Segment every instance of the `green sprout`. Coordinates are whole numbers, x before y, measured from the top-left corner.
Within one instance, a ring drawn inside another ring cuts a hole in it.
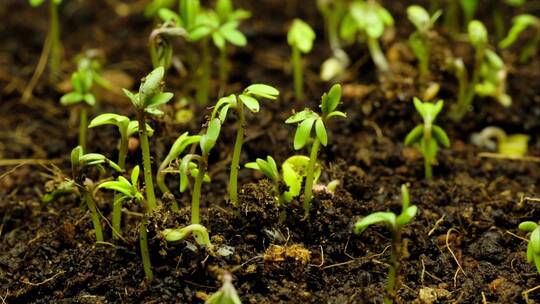
[[[306,54],[310,52],[313,46],[313,43],[316,37],[315,33],[309,25],[300,19],[295,19],[290,27],[287,38],[288,42],[292,49],[292,55],[291,59],[293,71],[294,85],[295,97],[298,99],[302,99],[304,94],[303,89],[303,77],[301,52],[302,53]]]
[[[257,158],[255,162],[246,163],[245,167],[261,172],[265,176],[272,181],[274,194],[275,198],[278,203],[286,202],[290,203],[294,198],[300,195],[301,188],[303,181],[307,174],[307,170],[310,160],[307,156],[300,155],[296,155],[288,158],[282,165],[282,172],[281,176],[276,163],[272,156],[267,156],[267,160]],[[316,183],[321,173],[320,165],[316,164],[314,175],[314,183]],[[289,189],[283,193],[280,193],[280,183],[282,180]]]
[[[386,28],[393,26],[394,22],[393,17],[385,8],[375,1],[363,2],[365,1],[354,1],[350,7],[349,13],[343,20],[341,26],[341,36],[346,40],[351,42],[358,38],[366,41],[372,59],[379,71],[385,72],[389,70],[389,65],[385,56],[380,47],[379,40],[382,36]]]
[[[395,291],[396,287],[399,283],[399,271],[403,245],[402,242],[402,231],[403,227],[412,221],[417,212],[417,206],[414,205],[410,206],[410,202],[409,193],[406,185],[401,185],[402,201],[402,212],[398,215],[392,212],[376,212],[369,215],[356,222],[354,229],[355,234],[361,234],[365,229],[371,225],[380,223],[385,224],[392,233],[392,242],[389,268],[386,287],[387,295],[384,300],[385,304],[393,303],[392,299],[395,297]]]
[[[305,146],[311,138],[313,141],[310,153],[309,162],[307,169],[303,205],[306,217],[309,215],[310,203],[313,197],[312,192],[315,168],[317,161],[318,152],[320,145],[326,146],[328,143],[328,138],[326,129],[326,125],[331,118],[336,117],[346,117],[345,113],[336,110],[341,100],[341,87],[338,83],[331,87],[328,93],[324,93],[322,97],[320,106],[322,114],[320,115],[309,109],[304,110],[294,114],[285,121],[285,123],[292,124],[298,124],[294,139],[294,150],[300,150]],[[312,129],[315,129],[315,137],[312,137]]]
[[[104,239],[98,211],[92,195],[94,186],[91,180],[83,177],[83,170],[89,167],[96,167],[101,170],[103,170],[103,165],[106,164],[113,169],[119,172],[123,171],[118,165],[101,154],[93,153],[85,154],[82,146],[78,146],[72,150],[71,155],[72,175],[75,182],[79,185],[82,194],[90,212],[93,225],[97,241],[101,243]]]
[[[179,169],[180,175],[180,185],[185,185],[184,188],[187,186],[188,176],[195,176],[195,180],[192,192],[191,221],[192,224],[199,224],[200,220],[199,211],[200,207],[201,187],[206,175],[208,164],[208,158],[211,151],[215,145],[220,133],[221,127],[221,122],[219,118],[215,118],[210,120],[205,134],[200,137],[199,145],[201,150],[201,155],[193,154],[186,154],[181,160]],[[197,170],[195,174],[194,170]]]
[[[228,273],[222,274],[222,281],[223,285],[218,291],[210,296],[205,302],[205,304],[241,304],[241,301],[239,297],[237,292],[232,283],[232,276]]]
[[[123,176],[119,176],[116,181],[107,181],[102,183],[98,185],[97,190],[102,188],[116,191],[115,196],[113,203],[112,225],[113,231],[113,237],[121,237],[121,211],[123,202],[129,200],[135,200],[136,202],[140,202],[144,199],[138,188],[138,180],[140,171],[139,166],[135,166],[132,171],[131,176],[131,181],[129,181],[125,178]],[[120,195],[116,195],[116,194],[120,193]]]
[[[476,146],[492,150],[496,150],[501,155],[508,158],[515,159],[523,158],[527,152],[528,148],[528,141],[530,140],[530,136],[523,134],[512,134],[508,135],[503,129],[493,126],[488,126],[478,133],[474,133],[471,137],[471,142]]]
[[[76,104],[80,105],[79,108],[79,145],[86,151],[87,134],[88,106],[93,107],[96,103],[96,99],[91,90],[93,82],[93,75],[91,69],[80,69],[73,73],[71,80],[73,91],[62,96],[60,100],[60,103],[65,106],[71,106]]]
[[[442,109],[443,107],[443,101],[441,100],[434,104],[427,102],[423,102],[419,99],[415,97],[413,102],[417,111],[422,117],[423,123],[416,126],[406,137],[404,143],[406,146],[417,145],[424,158],[425,179],[432,180],[432,164],[436,157],[438,151],[439,145],[441,145],[447,148],[450,146],[450,141],[445,131],[440,127],[434,124],[435,119]]]
[[[518,39],[521,33],[529,28],[533,28],[535,30],[535,34],[533,38],[526,43],[523,48],[520,55],[520,60],[522,63],[526,62],[533,56],[537,53],[538,47],[540,44],[540,18],[532,15],[526,14],[515,16],[512,21],[512,26],[507,35],[499,44],[499,48],[500,47],[504,49],[509,47],[514,44]]]
[[[49,28],[47,36],[44,45],[43,50],[43,54],[48,54],[48,63],[50,75],[50,80],[54,81],[58,79],[60,73],[61,51],[62,46],[60,39],[60,26],[58,10],[58,6],[61,4],[62,0],[49,0]],[[46,0],[29,0],[29,2],[32,7],[36,7],[42,5]]]
[[[184,240],[192,234],[198,244],[204,247],[210,247],[212,246],[208,232],[206,227],[205,227],[200,224],[192,224],[182,228],[165,229],[161,232],[163,236],[167,242],[176,243]]]
[[[347,10],[346,1],[344,0],[317,0],[317,6],[324,20],[326,33],[328,41],[332,50],[341,49],[341,44],[339,34],[339,26],[341,21],[346,14]]]
[[[92,75],[92,79],[94,83],[106,90],[111,90],[112,86],[110,82],[102,76],[102,65],[99,59],[100,51],[95,49],[90,49],[81,54],[76,57],[76,61],[78,70],[88,70]]]
[[[511,97],[506,94],[506,82],[507,72],[503,61],[496,53],[487,48],[488,36],[485,26],[479,21],[474,20],[469,23],[468,32],[469,39],[475,50],[475,60],[473,73],[471,81],[469,82],[467,70],[461,59],[456,59],[450,64],[454,71],[459,82],[458,101],[451,109],[450,116],[453,120],[458,121],[462,119],[469,110],[476,95],[493,97],[502,105],[505,107],[511,106],[512,101]]]
[[[441,10],[436,11],[432,16],[422,7],[418,5],[412,5],[407,8],[407,13],[409,20],[413,23],[417,30],[409,36],[409,44],[418,61],[418,66],[420,79],[425,79],[429,72],[429,64],[431,49],[430,37],[433,26],[442,13]]]
[[[519,224],[519,229],[527,232],[531,232],[527,247],[527,261],[530,263],[534,263],[538,273],[540,273],[540,227],[537,223],[530,221],[526,221]]]
[[[138,93],[133,93],[123,88],[125,94],[131,101],[137,110],[138,126],[139,135],[143,159],[143,166],[145,186],[147,197],[147,211],[150,212],[156,207],[156,200],[153,185],[151,164],[149,143],[148,141],[149,131],[146,126],[146,114],[163,115],[162,111],[158,109],[159,106],[168,102],[174,95],[168,92],[162,92],[162,81],[164,74],[164,67],[159,67],[155,69],[142,80]]]
[[[258,113],[260,109],[260,104],[258,99],[263,99],[275,100],[279,95],[279,91],[271,86],[263,84],[254,84],[247,87],[241,94],[237,95],[232,94],[219,100],[214,108],[211,118],[219,117],[221,122],[225,121],[229,109],[235,109],[237,120],[237,134],[234,147],[230,173],[229,186],[229,198],[235,207],[238,203],[238,188],[237,183],[240,158],[246,126],[245,112],[244,107],[253,113]]]

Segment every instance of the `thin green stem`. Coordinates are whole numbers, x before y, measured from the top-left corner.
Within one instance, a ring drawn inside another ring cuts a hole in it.
[[[60,37],[60,29],[58,11],[58,4],[55,3],[55,1],[49,1],[49,6],[50,22],[49,26],[50,44],[50,51],[49,64],[50,80],[54,82],[59,79],[60,63],[61,50]]]
[[[241,101],[237,103],[237,112],[238,116],[237,129],[237,134],[234,147],[230,170],[229,187],[229,196],[232,203],[235,207],[238,203],[238,196],[237,185],[239,166],[240,158],[244,136],[245,128],[245,118],[243,104]]]
[[[125,168],[125,164],[127,156],[128,150],[128,140],[127,134],[121,134],[120,144],[118,158],[118,164],[120,168],[124,170]]]
[[[113,232],[113,238],[116,239],[120,238],[121,234],[121,219],[122,203],[124,199],[121,195],[120,193],[116,192],[114,197],[113,204],[112,222]]]
[[[373,61],[378,69],[383,72],[384,72],[388,71],[389,67],[388,63],[383,52],[382,51],[380,47],[379,41],[377,39],[373,38],[368,35],[367,40],[368,48]]]
[[[425,177],[427,180],[431,180],[432,178],[432,168],[431,159],[424,157],[424,165]]]
[[[102,229],[100,220],[95,203],[91,194],[91,190],[89,189],[84,189],[84,197],[87,205],[90,212],[93,225],[96,237],[96,241],[100,242],[104,241]]]
[[[229,69],[228,71],[228,54],[227,45],[225,45],[222,50],[221,48],[220,50],[219,61],[219,78],[220,90],[221,92],[225,92],[225,87],[227,83]]]
[[[201,78],[199,82],[197,87],[196,98],[200,105],[205,105],[208,103],[209,90],[211,74],[211,61],[209,49],[209,42],[208,37],[201,42],[202,49],[201,74]]]
[[[88,111],[86,106],[82,105],[80,108],[79,130],[79,144],[82,148],[85,153],[86,151],[87,133],[87,129]]]
[[[139,240],[142,260],[143,262],[143,267],[146,277],[149,282],[153,280],[153,274],[151,264],[150,256],[148,247],[147,226],[147,221],[145,217],[141,223],[139,231]]]
[[[192,196],[191,224],[199,224],[200,222],[199,211],[200,207],[200,203],[201,189],[205,173],[206,173],[208,155],[204,155],[199,163],[198,173],[196,177],[193,189]]]
[[[144,110],[139,110],[138,114],[138,118],[139,134],[142,153],[143,161],[143,169],[145,182],[145,186],[147,197],[147,213],[151,212],[157,205],[154,190],[152,175],[151,163],[148,136],[145,120],[145,114]]]
[[[395,297],[395,289],[399,282],[398,274],[399,270],[400,263],[401,249],[401,234],[399,229],[394,231],[393,235],[392,246],[390,257],[390,264],[388,272],[387,281],[387,295],[384,300],[384,304],[392,304]]]
[[[305,217],[309,216],[310,203],[313,198],[312,191],[314,180],[314,174],[318,153],[319,148],[320,146],[320,142],[318,138],[315,138],[311,148],[310,157],[307,170],[306,177],[304,193],[304,198],[303,205],[305,213]]]
[[[294,86],[295,96],[297,100],[299,100],[303,99],[303,81],[302,60],[300,51],[296,46],[292,46],[292,58],[293,72]]]
[[[455,121],[459,121],[465,116],[473,102],[474,98],[476,94],[475,89],[480,77],[480,71],[481,67],[484,57],[484,47],[480,47],[476,49],[475,60],[475,64],[472,79],[470,83],[468,83],[465,74],[460,77],[465,79],[459,79],[459,84],[458,101],[452,112],[450,113],[450,117]],[[462,71],[465,73],[467,71]]]

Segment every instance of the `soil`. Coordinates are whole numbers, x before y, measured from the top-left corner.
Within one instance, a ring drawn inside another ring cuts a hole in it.
[[[330,144],[319,153],[324,169],[319,182],[341,181],[335,193],[316,191],[309,219],[304,219],[300,201],[295,201],[283,211],[274,204],[270,182],[250,170],[240,170],[240,206],[234,209],[226,200],[227,173],[235,134],[234,124],[227,122],[210,161],[212,183],[204,185],[202,220],[219,252],[210,252],[189,242],[167,245],[158,232],[163,229],[187,225],[189,221],[189,197],[174,191],[149,218],[150,247],[155,280],[146,282],[138,249],[138,227],[144,210],[136,204],[125,204],[123,238],[96,244],[89,215],[78,195],[69,195],[47,204],[41,202],[42,194],[69,175],[69,153],[77,141],[76,118],[57,103],[66,85],[50,86],[44,77],[35,89],[34,97],[23,103],[20,98],[38,60],[47,27],[47,7],[31,9],[24,0],[2,0],[0,16],[0,159],[33,159],[0,166],[0,300],[4,303],[201,303],[221,286],[219,274],[228,270],[243,303],[382,303],[390,249],[390,233],[382,226],[373,226],[359,236],[351,232],[356,219],[376,211],[400,211],[400,185],[408,182],[412,201],[420,209],[416,219],[403,230],[404,250],[396,303],[540,303],[540,291],[531,289],[540,284],[537,270],[525,260],[526,242],[516,226],[523,220],[539,220],[540,165],[537,161],[508,160],[480,157],[482,150],[468,143],[470,134],[492,124],[512,133],[530,134],[529,156],[540,156],[540,144],[534,135],[540,133],[540,58],[538,54],[527,64],[518,63],[515,49],[501,51],[510,71],[508,89],[514,105],[505,109],[493,100],[476,98],[474,108],[460,124],[441,116],[437,122],[448,131],[452,146],[439,152],[432,182],[424,181],[422,157],[414,150],[403,146],[403,138],[420,120],[411,103],[413,96],[422,96],[414,58],[405,45],[412,28],[403,12],[410,1],[382,1],[400,24],[393,39],[383,43],[394,68],[391,74],[378,76],[364,49],[355,45],[346,49],[356,63],[343,83],[346,118],[330,125]],[[323,26],[314,5],[302,5],[304,1],[238,1],[237,6],[251,10],[255,15],[242,26],[250,45],[231,54],[232,69],[226,92],[236,92],[252,82],[267,83],[278,87],[282,94],[277,102],[263,102],[261,114],[247,116],[249,129],[242,154],[242,163],[271,154],[279,164],[293,153],[292,142],[294,127],[282,123],[295,110],[317,106],[321,94],[330,87],[317,76],[320,63],[331,54],[323,38],[318,39],[313,52],[306,56],[306,99],[301,102],[294,100],[286,39],[287,23],[296,15],[314,25],[319,37],[323,37]],[[105,73],[119,86],[132,87],[151,69],[146,41],[153,22],[142,17],[143,1],[66,1],[62,8],[63,66],[65,80],[74,68],[73,58],[83,49],[98,48],[103,53]],[[210,110],[193,104],[194,119],[186,124],[173,122],[178,103],[166,107],[167,114],[150,122],[156,131],[151,140],[154,168],[163,159],[175,137],[186,131],[197,134]],[[441,28],[434,42],[433,80],[441,85],[439,97],[446,100],[445,111],[454,101],[458,81],[442,68],[442,62],[449,53],[462,56],[470,67],[473,51]],[[115,157],[117,132],[112,127],[89,131],[89,150]],[[135,117],[128,100],[118,92],[99,92],[100,103],[94,114],[110,111]],[[167,89],[185,97],[197,82],[171,71],[167,77]],[[100,193],[97,198],[104,229],[109,233],[112,196]],[[134,148],[128,159],[129,168],[140,162],[140,156]],[[178,212],[170,211],[170,199],[175,199],[184,207]],[[172,189],[177,189],[178,178],[171,175],[167,179]],[[489,12],[480,11],[479,15],[491,28]],[[504,12],[507,21],[519,10],[509,9]]]

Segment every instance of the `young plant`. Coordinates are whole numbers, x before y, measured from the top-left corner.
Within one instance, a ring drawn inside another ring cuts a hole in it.
[[[272,181],[274,185],[274,195],[279,204],[285,202],[290,203],[294,198],[300,195],[302,183],[307,174],[307,169],[309,166],[310,159],[308,157],[301,155],[290,156],[282,165],[281,176],[275,161],[271,156],[267,156],[267,160],[257,158],[255,162],[246,163],[244,167],[259,171]],[[320,166],[316,163],[314,175],[314,183],[316,183],[321,173]],[[280,184],[281,180],[288,187],[287,191],[280,193]]]
[[[369,215],[356,222],[354,229],[355,234],[361,234],[368,226],[375,224],[385,224],[392,234],[392,242],[389,268],[386,287],[387,295],[384,300],[385,304],[393,303],[393,299],[395,298],[395,291],[396,287],[399,283],[399,270],[403,244],[402,243],[402,231],[403,227],[412,221],[417,212],[417,207],[414,205],[410,206],[410,200],[408,190],[406,185],[401,185],[402,201],[402,212],[398,215],[392,212],[376,212]]]
[[[520,223],[519,228],[521,231],[531,232],[527,247],[527,259],[529,263],[534,263],[538,273],[540,273],[540,227],[537,223],[530,221],[527,221]]]
[[[191,223],[194,224],[199,224],[200,220],[199,211],[200,207],[201,187],[206,175],[208,164],[208,157],[218,138],[221,128],[221,121],[217,118],[212,118],[209,123],[205,134],[200,137],[199,145],[201,150],[201,155],[193,154],[188,154],[183,157],[181,161],[179,170],[180,174],[180,184],[187,187],[188,180],[188,176],[192,176],[195,175],[195,180],[192,192]],[[194,170],[196,170],[196,174],[194,174]]]
[[[379,40],[382,36],[386,28],[393,26],[394,22],[393,17],[385,8],[375,1],[370,1],[366,2],[357,0],[352,3],[349,10],[349,14],[343,19],[341,26],[341,35],[345,40],[353,42],[357,37],[361,40],[365,40],[367,44],[372,59],[379,71],[385,72],[389,70],[389,66],[385,56],[380,47]]]
[[[102,65],[100,61],[100,51],[95,49],[90,49],[81,54],[76,57],[77,69],[80,70],[87,70],[92,74],[92,78],[93,82],[102,88],[107,90],[111,90],[112,86],[110,82],[102,76]]]
[[[467,71],[463,63],[460,59],[455,60],[451,63],[459,82],[458,102],[451,109],[450,116],[453,120],[457,121],[461,120],[468,111],[476,95],[493,97],[506,108],[511,105],[512,101],[511,97],[506,94],[506,80],[507,74],[505,65],[501,58],[494,52],[487,48],[488,36],[485,26],[479,21],[474,20],[469,23],[468,32],[469,39],[475,50],[475,58],[473,74],[470,83]]]
[[[200,246],[206,247],[210,247],[212,246],[208,232],[206,227],[205,227],[200,224],[192,224],[182,228],[165,229],[161,232],[163,236],[167,242],[176,243],[180,242],[180,241],[184,240],[192,234],[196,241]]]
[[[291,47],[292,51],[291,59],[293,71],[294,85],[295,96],[297,100],[303,99],[304,92],[303,91],[303,81],[302,60],[301,55],[302,53],[306,54],[310,52],[313,46],[313,43],[316,37],[315,33],[309,25],[300,19],[295,19],[290,27],[287,38],[288,43]]]
[[[530,28],[534,29],[535,33],[534,37],[526,43],[522,49],[520,56],[520,62],[525,63],[533,56],[537,53],[538,47],[540,44],[540,18],[532,15],[526,14],[515,16],[512,21],[512,26],[507,35],[499,44],[499,48],[500,47],[504,49],[509,47],[513,45],[518,39],[521,33]]]
[[[499,154],[509,158],[523,158],[527,152],[528,148],[528,141],[530,140],[530,136],[523,134],[512,134],[508,135],[503,129],[493,126],[488,126],[478,133],[474,133],[471,137],[471,142],[476,146],[492,150],[496,150]]]
[[[214,108],[211,118],[219,117],[221,123],[225,120],[229,109],[235,110],[237,119],[237,134],[235,142],[231,164],[229,184],[228,188],[229,192],[229,198],[235,207],[238,203],[237,177],[239,168],[240,158],[246,126],[245,112],[244,107],[253,113],[258,113],[260,108],[259,99],[263,99],[275,100],[279,95],[279,91],[271,86],[263,84],[254,84],[247,87],[241,94],[237,95],[232,94],[219,100]]]
[[[139,166],[135,166],[132,171],[131,176],[131,181],[129,181],[125,178],[123,176],[119,176],[116,181],[107,181],[102,183],[98,185],[97,190],[102,188],[111,190],[116,191],[113,203],[112,225],[113,231],[113,236],[117,237],[121,236],[121,211],[123,202],[129,200],[135,200],[138,204],[144,199],[138,188],[138,180],[140,171]],[[118,195],[116,194],[121,193]]]
[[[60,26],[58,10],[58,6],[61,4],[62,0],[49,0],[49,30],[44,44],[42,56],[47,56],[44,59],[48,58],[48,63],[50,80],[55,82],[58,78],[60,73],[61,51],[62,46],[60,39]],[[29,2],[32,7],[36,7],[42,5],[46,0],[29,0]],[[36,76],[38,73],[36,68]]]
[[[159,67],[155,69],[142,80],[138,93],[133,93],[123,88],[125,94],[131,101],[137,110],[138,126],[139,135],[143,159],[143,166],[147,203],[147,211],[150,212],[156,207],[156,201],[153,184],[149,144],[148,139],[149,135],[149,131],[146,126],[146,114],[163,115],[162,111],[158,109],[159,106],[168,102],[174,95],[168,92],[162,92],[162,81],[164,74],[164,67]]]
[[[62,96],[60,100],[60,103],[65,106],[79,105],[79,144],[85,152],[86,148],[87,127],[88,111],[88,107],[92,107],[96,104],[96,99],[91,90],[93,82],[93,77],[91,69],[80,69],[73,73],[71,80],[73,91]]]
[[[433,26],[442,13],[441,10],[436,11],[432,16],[422,7],[418,5],[412,5],[407,8],[407,13],[409,20],[413,23],[417,30],[409,36],[409,44],[418,61],[418,66],[420,79],[425,79],[429,73],[429,61],[431,50],[431,46],[430,39]]]
[[[345,113],[336,110],[341,100],[341,86],[338,84],[332,86],[328,93],[324,93],[322,97],[320,106],[321,110],[321,116],[308,108],[291,116],[284,122],[290,124],[298,124],[294,139],[294,149],[299,150],[303,148],[311,138],[313,140],[310,155],[310,160],[307,169],[303,205],[306,217],[309,215],[310,203],[313,197],[312,193],[312,189],[314,181],[314,174],[317,161],[318,152],[320,145],[326,146],[328,143],[326,125],[331,118],[336,117],[346,117]],[[312,138],[312,129],[315,129],[315,136]]]
[[[222,274],[222,281],[223,285],[218,291],[210,296],[205,302],[205,304],[241,304],[241,301],[239,297],[237,292],[232,283],[232,276],[228,273]]]
[[[94,186],[91,180],[83,177],[83,170],[89,167],[93,167],[94,166],[103,171],[103,165],[106,164],[115,170],[121,173],[122,169],[118,165],[101,154],[93,153],[85,154],[82,146],[78,146],[72,150],[71,155],[72,175],[74,180],[80,188],[82,194],[90,212],[97,242],[101,242],[104,240],[99,214],[92,195]]]
[[[420,124],[413,129],[406,137],[404,143],[407,146],[416,145],[423,156],[424,160],[425,178],[431,181],[432,177],[432,164],[436,157],[438,151],[439,145],[441,145],[447,148],[450,146],[450,141],[445,131],[440,127],[434,124],[435,119],[442,109],[443,107],[443,101],[441,100],[434,104],[427,102],[423,102],[419,99],[415,97],[413,102],[416,109],[423,119],[423,124]]]
[[[317,7],[323,17],[325,25],[326,35],[329,43],[332,50],[341,49],[341,44],[339,34],[339,26],[341,21],[346,14],[347,10],[346,1],[344,0],[317,0]]]

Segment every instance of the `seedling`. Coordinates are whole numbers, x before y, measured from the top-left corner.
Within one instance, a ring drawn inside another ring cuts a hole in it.
[[[207,228],[199,224],[192,224],[182,228],[169,229],[165,229],[161,232],[163,236],[167,242],[176,243],[184,240],[192,234],[196,241],[200,246],[207,247],[212,247]]]
[[[460,121],[469,110],[474,99],[475,95],[494,97],[502,105],[506,107],[510,106],[512,102],[511,97],[506,94],[506,82],[507,72],[503,61],[497,54],[487,48],[488,35],[485,27],[480,21],[474,20],[469,23],[468,31],[469,39],[475,50],[475,61],[473,73],[471,81],[469,82],[467,71],[461,59],[457,59],[451,62],[451,66],[454,70],[459,82],[458,102],[451,109],[450,116],[453,120]]]
[[[375,1],[363,2],[365,1],[354,1],[350,7],[349,14],[343,19],[341,27],[341,35],[343,39],[352,42],[359,38],[361,41],[366,40],[371,57],[378,70],[384,72],[388,71],[389,66],[385,56],[381,49],[379,41],[383,34],[386,28],[393,26],[394,22],[393,17],[385,8]]]
[[[284,122],[290,124],[298,124],[294,139],[294,150],[301,150],[311,138],[313,141],[310,153],[310,160],[307,169],[303,205],[306,217],[309,215],[310,203],[313,197],[312,190],[314,179],[315,166],[317,162],[318,151],[321,144],[325,147],[328,143],[326,127],[327,122],[333,117],[346,117],[345,113],[336,110],[341,100],[341,86],[338,84],[332,86],[328,93],[323,94],[320,106],[322,114],[320,115],[309,109],[306,109],[291,116]],[[315,137],[312,137],[312,129],[315,129]]]
[[[98,185],[97,190],[102,188],[112,190],[117,192],[115,193],[120,193],[120,195],[115,195],[113,203],[112,225],[113,231],[113,236],[118,237],[121,235],[121,218],[122,202],[129,200],[134,200],[139,203],[144,199],[138,188],[138,180],[140,171],[139,166],[135,166],[132,171],[131,176],[131,182],[122,176],[119,176],[116,181],[107,181],[102,183]]]
[[[94,49],[90,49],[81,54],[76,57],[77,66],[78,70],[88,70],[92,75],[92,79],[94,83],[106,90],[111,90],[112,86],[110,82],[102,76],[102,65],[99,59],[100,51]]]
[[[433,26],[442,13],[441,10],[436,11],[431,17],[423,7],[416,5],[412,5],[407,8],[407,13],[409,20],[413,23],[417,30],[409,36],[409,44],[418,61],[418,66],[420,79],[425,79],[429,72],[429,63],[431,47],[430,38]]]
[[[73,91],[62,96],[60,100],[60,103],[65,106],[79,105],[79,144],[83,149],[84,152],[86,150],[87,132],[88,106],[93,107],[96,102],[96,98],[91,92],[93,80],[91,69],[80,69],[73,73],[71,80]]]
[[[302,62],[301,53],[306,54],[310,52],[313,46],[313,43],[316,37],[315,33],[309,25],[300,19],[295,19],[290,27],[287,38],[292,50],[291,60],[293,71],[294,85],[295,97],[298,99],[302,99],[304,94],[303,89],[303,79]]]
[[[385,224],[392,234],[392,242],[389,268],[387,282],[387,295],[384,300],[385,304],[393,303],[393,299],[395,298],[395,291],[396,287],[399,283],[399,270],[403,244],[402,243],[402,231],[403,227],[412,221],[417,212],[417,206],[414,205],[410,206],[410,200],[408,190],[406,185],[401,185],[402,201],[402,211],[398,216],[392,212],[376,212],[369,215],[356,222],[354,229],[355,234],[361,234],[368,226],[375,224]]]
[[[310,159],[308,157],[300,155],[290,156],[282,165],[281,176],[274,159],[268,155],[266,160],[257,158],[255,162],[246,163],[244,167],[259,171],[272,181],[274,185],[274,195],[278,203],[286,202],[289,203],[296,197],[300,195],[301,188],[304,178],[306,177]],[[316,183],[321,173],[320,165],[316,164],[314,175],[314,183]],[[288,190],[281,194],[279,185],[282,180],[288,188]]]
[[[61,50],[62,46],[60,40],[60,26],[58,10],[58,6],[61,4],[62,0],[49,0],[49,28],[46,40],[45,41],[42,54],[43,59],[48,59],[48,63],[50,78],[51,82],[58,79],[60,72]],[[46,0],[29,0],[29,2],[32,7],[36,7],[42,5]],[[42,72],[38,72],[39,68],[37,68],[34,76]]]
[[[80,146],[78,146],[72,150],[71,155],[72,175],[74,180],[78,185],[90,212],[93,225],[97,241],[101,243],[104,239],[98,211],[92,195],[94,186],[92,181],[87,178],[83,178],[82,171],[86,168],[94,166],[103,171],[103,165],[106,164],[110,167],[119,172],[123,171],[118,165],[101,154],[93,153],[84,154],[84,149]]]
[[[423,102],[419,99],[415,97],[413,101],[416,109],[423,119],[423,123],[416,126],[406,137],[404,143],[407,146],[416,145],[424,157],[425,179],[432,180],[432,164],[436,157],[438,151],[439,145],[441,145],[447,148],[450,146],[450,141],[445,131],[440,127],[434,124],[435,119],[442,109],[444,102],[441,100],[434,104],[427,102]]]
[[[499,47],[503,48],[507,48],[515,44],[519,37],[522,32],[529,28],[534,29],[535,33],[534,37],[526,43],[522,49],[520,56],[520,60],[522,63],[526,62],[533,56],[537,53],[538,47],[540,44],[540,18],[532,15],[527,14],[524,14],[513,17],[512,26],[507,35],[499,44]]]
[[[137,110],[139,134],[140,141],[143,159],[143,167],[146,193],[147,195],[147,211],[150,212],[156,207],[156,200],[153,185],[150,152],[148,140],[149,132],[146,126],[146,114],[163,115],[162,111],[158,109],[159,106],[168,102],[174,95],[168,92],[162,92],[162,81],[164,74],[164,67],[159,67],[155,69],[142,80],[138,93],[133,93],[123,88],[125,94],[131,101]]]
[[[228,273],[222,274],[222,280],[223,284],[221,288],[215,293],[210,296],[205,302],[205,304],[241,304],[241,301],[239,297],[237,292],[232,283],[232,276]]]
[[[211,118],[219,117],[221,122],[225,121],[229,109],[235,109],[237,119],[237,134],[234,147],[230,173],[229,186],[229,197],[233,205],[237,205],[238,201],[237,178],[239,167],[240,158],[246,125],[244,106],[253,113],[258,113],[260,109],[260,104],[258,99],[263,99],[275,100],[279,95],[279,91],[271,86],[263,84],[254,84],[247,87],[241,94],[237,95],[232,94],[226,97],[221,98],[217,103],[212,113]]]
[[[332,50],[341,49],[341,44],[339,34],[339,26],[341,21],[346,14],[347,8],[345,0],[317,0],[317,6],[324,20],[326,33],[328,41]]]
[[[207,171],[209,155],[217,140],[221,129],[221,122],[219,118],[215,118],[210,120],[205,134],[200,137],[199,145],[201,150],[201,155],[193,154],[188,154],[183,157],[181,161],[179,170],[180,174],[180,181],[181,185],[187,185],[188,176],[192,176],[195,175],[195,180],[192,192],[191,223],[194,224],[199,224],[200,222],[199,212],[200,206],[201,188]],[[196,175],[193,173],[194,169],[196,169]]]
[[[520,158],[524,157],[528,149],[528,142],[530,138],[527,134],[515,134],[507,135],[505,131],[499,127],[489,126],[478,133],[474,133],[471,137],[471,141],[474,145],[492,150],[497,150],[498,153],[509,158]]]
[[[527,221],[520,223],[519,228],[521,231],[531,232],[527,247],[527,259],[529,263],[534,263],[538,273],[540,273],[540,227],[537,223],[530,221]]]

